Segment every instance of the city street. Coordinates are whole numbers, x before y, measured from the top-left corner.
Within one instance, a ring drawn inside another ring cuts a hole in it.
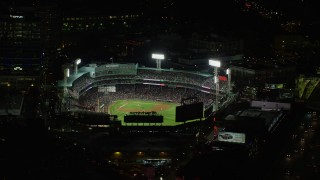
[[[316,111],[308,110],[302,117],[298,117],[297,124],[290,133],[288,140],[285,143],[278,156],[271,167],[273,167],[267,173],[267,179],[278,179],[275,177],[279,177],[281,179],[291,180],[296,179],[319,179],[320,177],[319,171],[320,159],[320,143],[318,140],[320,136],[319,115]]]

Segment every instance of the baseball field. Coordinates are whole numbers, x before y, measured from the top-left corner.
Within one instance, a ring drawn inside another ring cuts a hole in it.
[[[170,102],[155,101],[135,100],[118,100],[114,102],[109,106],[109,113],[113,115],[118,115],[118,119],[121,120],[123,125],[125,124],[124,121],[124,116],[125,114],[129,114],[131,112],[150,112],[154,111],[161,115],[163,115],[164,119],[163,126],[174,126],[180,124],[181,124],[181,122],[177,123],[176,121],[175,123],[175,115],[176,107],[178,104]],[[137,124],[140,125],[144,125],[141,123]],[[160,125],[159,122],[158,125]]]

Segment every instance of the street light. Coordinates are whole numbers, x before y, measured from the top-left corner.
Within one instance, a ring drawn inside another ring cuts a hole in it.
[[[152,59],[155,59],[156,60],[157,68],[157,69],[161,69],[161,61],[164,60],[165,57],[164,54],[152,54]]]
[[[78,71],[78,66],[81,62],[81,59],[79,58],[75,60],[74,67],[74,74],[76,75]]]
[[[218,68],[221,67],[221,61],[212,59],[209,59],[209,65],[213,67],[214,67],[214,82],[216,85],[216,98],[215,100],[216,110],[218,110],[219,96],[219,83],[218,72]]]

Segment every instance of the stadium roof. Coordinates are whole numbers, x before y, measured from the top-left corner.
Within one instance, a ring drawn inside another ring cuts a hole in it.
[[[72,87],[73,82],[77,79],[83,75],[89,72],[91,77],[91,74],[96,72],[96,68],[98,67],[90,67],[93,65],[91,64],[88,65],[80,67],[77,74],[71,74],[67,79],[67,83],[64,83],[63,79],[58,81],[58,86],[61,87]],[[179,72],[192,74],[208,77],[214,76],[212,74],[206,73],[200,73],[199,71],[195,72],[182,70],[166,69],[161,69],[161,71],[174,72]],[[142,67],[138,67],[138,64],[136,64],[136,65],[138,69],[153,70],[157,70],[156,68]],[[100,67],[107,65],[108,64],[97,66]],[[115,63],[113,63],[113,65],[118,65]]]

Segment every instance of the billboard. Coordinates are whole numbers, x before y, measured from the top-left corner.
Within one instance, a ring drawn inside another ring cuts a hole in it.
[[[110,86],[100,87],[102,86],[98,87],[98,92],[116,92],[116,86],[112,85],[114,86]]]
[[[284,88],[284,84],[265,84],[265,88],[270,89],[283,89]]]
[[[241,143],[241,144],[245,143],[245,134],[243,133],[226,132],[219,132],[218,135],[218,139],[216,140],[223,142],[237,143]]]
[[[176,122],[184,122],[188,120],[191,120],[203,118],[203,102],[198,102],[200,103],[188,104],[189,105],[176,106]]]
[[[116,88],[113,84],[113,86],[107,86],[106,88],[108,93],[109,92],[116,92]]]
[[[219,81],[227,81],[228,80],[226,76],[218,76]]]

